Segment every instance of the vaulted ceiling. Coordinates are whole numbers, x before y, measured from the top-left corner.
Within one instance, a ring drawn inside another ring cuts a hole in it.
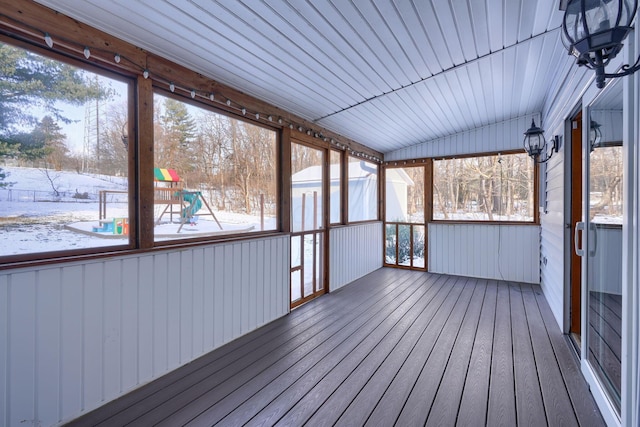
[[[387,152],[493,123],[542,111],[552,81],[558,80],[559,65],[571,60],[561,42],[559,28],[563,17],[556,0],[109,0],[37,0],[43,4],[90,25],[272,104],[377,150]]]

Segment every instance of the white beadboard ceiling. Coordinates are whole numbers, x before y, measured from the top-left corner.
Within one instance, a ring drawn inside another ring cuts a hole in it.
[[[556,0],[101,0],[37,0],[42,4],[309,120],[379,151],[388,152],[501,121],[541,112],[552,83],[564,77],[556,75],[570,59],[560,40],[561,14]]]

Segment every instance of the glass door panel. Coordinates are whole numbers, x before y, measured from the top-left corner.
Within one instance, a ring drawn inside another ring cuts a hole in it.
[[[583,278],[587,294],[585,310],[587,319],[587,359],[613,405],[620,412],[621,393],[622,265],[622,198],[623,194],[622,109],[622,84],[616,81],[590,106],[588,129],[590,130],[585,158],[585,202],[584,229],[586,244],[582,260],[586,265],[586,274]]]

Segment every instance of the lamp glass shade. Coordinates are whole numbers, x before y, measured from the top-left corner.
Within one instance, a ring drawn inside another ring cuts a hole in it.
[[[540,128],[536,126],[533,120],[531,126],[527,131],[526,130],[523,144],[525,149],[530,156],[535,157],[539,156],[545,149],[546,145],[546,141],[544,137],[544,131]]]
[[[599,147],[602,139],[602,133],[600,129],[601,125],[597,122],[591,119],[589,139],[592,152],[594,148]]]
[[[570,0],[564,15],[563,26],[564,36],[572,47],[577,50],[569,52],[579,57],[588,55],[595,52],[603,56],[602,60],[611,59],[620,51],[622,42],[627,35],[631,28],[631,24],[635,16],[638,0]]]

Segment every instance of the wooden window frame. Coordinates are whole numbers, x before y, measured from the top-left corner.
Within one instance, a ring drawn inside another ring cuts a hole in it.
[[[441,224],[475,224],[498,225],[540,225],[539,207],[540,171],[540,164],[534,162],[533,171],[533,190],[532,221],[504,221],[466,220],[456,220],[450,219],[446,220],[433,218],[433,198],[435,195],[433,188],[433,175],[435,167],[432,163],[439,160],[446,160],[468,158],[496,156],[503,155],[526,154],[525,150],[508,150],[492,152],[476,153],[455,156],[449,156],[432,158],[431,183],[431,213],[430,222]],[[393,164],[397,162],[386,162]]]
[[[14,255],[0,256],[0,270],[17,266],[49,264],[60,260],[65,261],[72,259],[84,259],[109,255],[115,252],[128,252],[134,250],[139,246],[141,231],[139,221],[134,220],[139,217],[140,205],[135,189],[139,187],[139,176],[136,166],[138,159],[137,138],[130,138],[127,152],[128,184],[128,217],[133,219],[129,224],[129,241],[125,244],[117,244],[110,246],[99,246],[68,250],[32,252]],[[31,42],[28,38],[13,38],[0,33],[0,42],[77,68],[98,75],[123,83],[127,86],[127,135],[133,135],[139,127],[134,106],[140,90],[139,82],[134,75],[124,72],[119,72],[108,67],[102,67],[74,56],[62,49],[58,51],[51,51]]]
[[[282,167],[283,163],[282,158],[278,153],[283,153],[284,140],[282,131],[277,128],[239,114],[234,114],[219,108],[211,103],[197,99],[193,99],[187,94],[171,92],[165,85],[150,78],[152,82],[152,101],[150,105],[154,105],[155,94],[166,97],[192,106],[210,112],[269,130],[275,132],[275,153],[276,217],[276,228],[271,230],[263,230],[239,233],[231,233],[220,236],[191,237],[157,241],[152,237],[151,242],[145,242],[145,245],[162,248],[173,247],[177,245],[186,245],[199,242],[204,243],[261,237],[283,232],[281,216],[283,200],[282,181],[279,177],[283,175]],[[145,164],[143,168],[151,172],[144,176],[152,177],[155,160],[153,156],[149,156],[144,159]],[[153,179],[149,180],[153,188]],[[150,229],[153,230],[153,222]]]

